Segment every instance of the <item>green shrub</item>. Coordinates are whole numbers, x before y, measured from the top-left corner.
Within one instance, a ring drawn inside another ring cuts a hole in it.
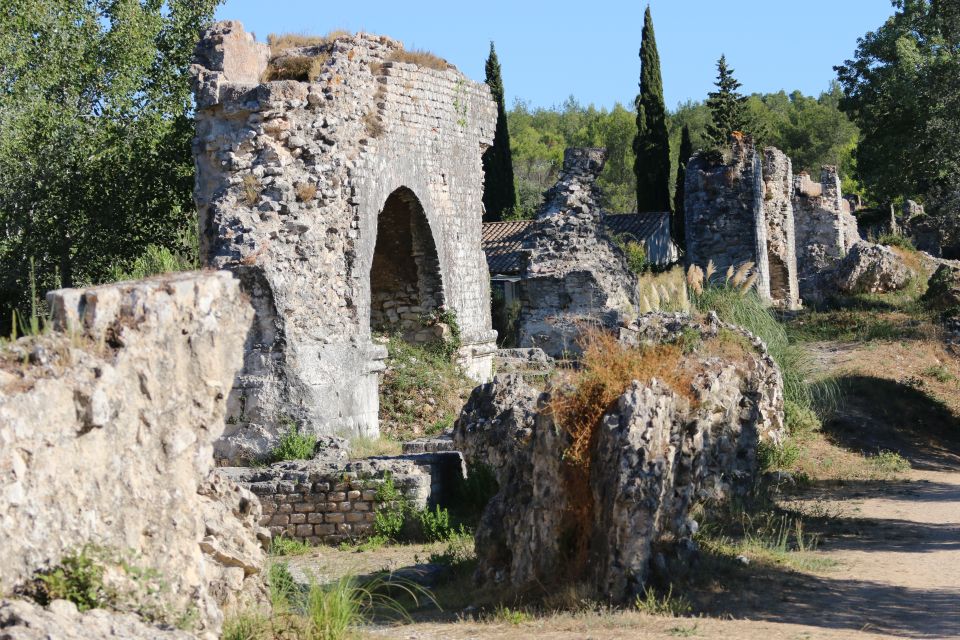
[[[787,439],[779,444],[775,444],[768,441],[762,441],[759,445],[757,450],[760,467],[763,471],[789,469],[799,460],[801,452],[800,446],[793,439]]]
[[[890,451],[881,451],[870,459],[871,464],[879,471],[883,473],[901,473],[909,471],[911,467],[910,463],[898,453]]]
[[[884,234],[878,238],[877,243],[882,245],[899,247],[905,250],[916,252],[917,250],[911,239],[902,235],[894,234]]]
[[[375,535],[384,537],[395,541],[399,539],[404,526],[407,512],[409,510],[408,503],[405,497],[395,486],[392,474],[387,473],[376,491],[376,500],[378,507],[375,515],[374,528]]]
[[[282,562],[270,565],[267,576],[267,582],[270,600],[272,607],[276,610],[281,611],[287,609],[301,591],[289,570],[288,564]]]
[[[652,588],[645,589],[643,595],[638,595],[635,601],[635,605],[638,610],[649,615],[672,617],[679,617],[687,615],[692,611],[692,606],[687,598],[681,595],[674,596],[672,584],[667,593],[660,597]]]
[[[419,532],[423,539],[428,542],[440,542],[450,540],[456,533],[465,534],[463,527],[456,529],[452,526],[449,513],[447,509],[436,505],[434,511],[427,509],[421,510],[416,513],[416,519],[419,526]]]
[[[271,451],[269,455],[271,463],[289,460],[308,460],[313,458],[317,440],[315,434],[301,434],[298,425],[288,418],[288,429]]]
[[[105,566],[97,556],[97,551],[93,547],[87,546],[77,552],[64,556],[59,566],[46,573],[39,574],[38,578],[42,586],[38,593],[40,603],[45,605],[54,600],[62,599],[74,603],[80,612],[107,606],[113,598],[104,583]]]
[[[302,555],[310,552],[311,546],[307,543],[281,535],[272,538],[269,553],[274,556],[281,556]]]
[[[633,273],[637,274],[641,274],[649,270],[651,266],[648,257],[645,245],[632,239],[628,234],[619,234],[613,236],[614,243],[622,250],[626,257],[628,266]]]

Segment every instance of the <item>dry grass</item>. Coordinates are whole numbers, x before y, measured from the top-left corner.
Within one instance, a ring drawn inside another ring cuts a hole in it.
[[[399,49],[392,52],[388,60],[394,62],[410,63],[422,67],[442,71],[448,70],[452,66],[445,60],[428,51]]]
[[[313,200],[316,196],[317,192],[317,188],[316,184],[308,182],[300,182],[295,187],[296,198],[301,202],[307,202]]]
[[[641,302],[640,313],[646,313],[656,311],[689,311],[690,307],[685,275],[682,267],[678,266],[670,270],[662,273],[644,273],[639,275],[637,288]]]
[[[363,120],[367,134],[371,138],[376,139],[383,135],[385,131],[379,112],[375,107],[364,116]]]
[[[272,54],[276,55],[282,52],[293,48],[310,47],[318,47],[327,45],[339,38],[352,36],[351,32],[344,30],[334,30],[322,36],[294,33],[272,34],[268,35],[267,40]]]
[[[270,61],[263,77],[264,82],[286,80],[292,80],[306,82],[314,81],[318,78],[330,56],[327,52],[314,56],[285,56],[274,58]]]
[[[242,180],[242,193],[244,202],[251,206],[255,206],[259,201],[261,185],[257,177],[251,174],[246,174]]]

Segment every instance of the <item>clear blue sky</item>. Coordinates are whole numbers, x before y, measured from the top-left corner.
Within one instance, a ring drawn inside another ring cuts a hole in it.
[[[645,1],[612,0],[464,0],[353,0],[330,2],[319,0],[228,0],[217,10],[217,18],[239,19],[263,41],[270,32],[325,33],[336,28],[381,33],[402,40],[407,48],[425,48],[445,58],[470,77],[481,81],[490,40],[494,40],[503,70],[508,107],[517,97],[539,107],[557,105],[573,94],[581,103],[610,107],[617,101],[629,105],[636,94],[639,74],[638,54]],[[880,26],[893,12],[890,0],[806,0],[800,3],[783,0],[650,0],[669,109],[688,99],[703,100],[713,84],[716,59],[724,52],[747,93],[797,89],[814,96],[826,88],[834,77],[833,66],[852,56],[859,36]]]

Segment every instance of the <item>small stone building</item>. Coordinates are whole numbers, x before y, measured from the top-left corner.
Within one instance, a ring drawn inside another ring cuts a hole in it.
[[[439,59],[406,56],[399,41],[367,34],[345,35],[276,53],[285,61],[309,67],[309,79],[263,81],[272,53],[234,21],[216,23],[202,35],[193,70],[197,108],[194,150],[197,173],[195,195],[200,217],[201,251],[204,264],[236,272],[256,310],[255,326],[247,338],[244,367],[229,398],[228,429],[216,452],[221,461],[248,459],[264,453],[292,421],[308,432],[378,433],[378,375],[387,351],[374,337],[379,332],[399,333],[412,342],[431,340],[449,330],[440,323],[454,312],[459,329],[461,366],[479,381],[489,377],[496,334],[491,328],[489,278],[481,245],[483,174],[481,156],[491,144],[497,115],[487,85],[475,83]]]

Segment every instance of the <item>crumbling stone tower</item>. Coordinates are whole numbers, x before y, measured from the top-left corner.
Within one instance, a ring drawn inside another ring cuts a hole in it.
[[[688,167],[685,188],[687,262],[705,267],[711,260],[720,274],[746,263],[754,263],[757,293],[764,299],[779,307],[796,310],[801,304],[799,292],[794,215],[791,198],[793,183],[792,162],[784,153],[773,147],[764,148],[762,156],[756,151],[751,137],[738,132],[731,135],[731,159],[727,164],[703,154],[694,155]]]
[[[520,346],[541,348],[551,356],[559,357],[578,351],[578,339],[585,326],[616,326],[635,312],[639,306],[636,275],[630,270],[622,251],[607,237],[600,205],[601,195],[596,181],[606,162],[606,150],[601,148],[570,148],[565,150],[563,167],[556,184],[545,193],[546,199],[524,241],[521,295],[522,306],[518,323]]]
[[[204,32],[193,69],[197,107],[197,134],[194,146],[202,258],[208,266],[234,270],[256,309],[255,325],[247,339],[245,363],[229,399],[227,431],[216,452],[221,461],[250,458],[264,453],[291,419],[310,432],[377,433],[378,377],[387,351],[374,337],[376,331],[399,333],[411,341],[432,340],[445,329],[437,323],[444,309],[455,312],[460,331],[459,363],[478,381],[489,377],[496,338],[490,320],[488,271],[481,247],[483,172],[480,158],[493,139],[497,110],[486,85],[473,83],[452,67],[437,70],[402,61],[400,42],[369,34],[346,35],[284,53],[309,63],[314,81],[261,81],[271,54],[236,22],[220,22]]]
[[[846,255],[847,251],[860,240],[856,219],[850,211],[849,202],[842,197],[840,178],[836,166],[823,166],[819,183],[814,183],[806,172],[794,177],[793,205],[795,213],[800,292],[805,299],[820,300],[829,284],[821,282],[821,275],[825,273],[839,260]]]

